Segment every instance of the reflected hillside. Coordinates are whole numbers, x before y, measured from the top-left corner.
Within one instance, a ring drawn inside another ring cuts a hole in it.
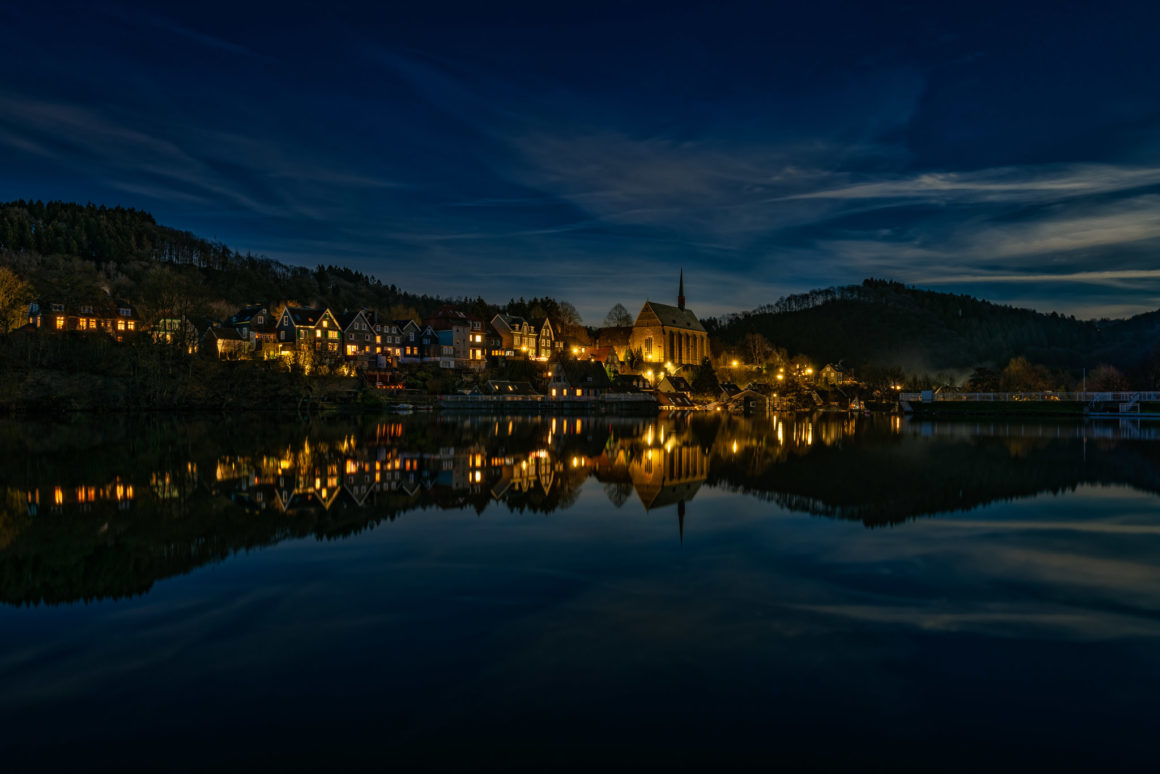
[[[899,417],[740,418],[716,413],[633,420],[566,417],[429,417],[279,424],[270,421],[160,420],[152,422],[0,423],[4,484],[0,486],[0,599],[10,604],[67,602],[145,593],[155,582],[243,551],[298,537],[339,538],[413,512],[436,509],[486,513],[496,508],[530,516],[570,508],[585,486],[600,488],[612,506],[633,513],[670,513],[676,538],[682,535],[686,513],[711,519],[711,507],[699,510],[698,493],[712,487],[769,500],[784,508],[878,525],[979,506],[995,500],[1069,490],[1086,483],[1115,483],[1160,493],[1160,446],[1149,426],[1040,424],[995,425],[910,423]]]

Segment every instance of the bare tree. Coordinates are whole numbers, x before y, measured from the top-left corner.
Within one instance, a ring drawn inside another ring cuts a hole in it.
[[[633,325],[634,320],[632,316],[623,304],[617,303],[609,311],[604,320],[604,327],[625,327]]]

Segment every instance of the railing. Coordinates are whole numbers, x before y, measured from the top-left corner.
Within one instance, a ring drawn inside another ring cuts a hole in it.
[[[444,404],[465,403],[494,402],[539,402],[543,401],[543,396],[537,395],[476,395],[448,394],[439,396],[439,401]]]
[[[899,394],[899,400],[911,402],[961,402],[1016,401],[1050,401],[1114,403],[1160,402],[1160,392],[1140,392],[1136,391],[1124,392],[1062,392],[1052,391],[1030,392],[1002,392],[958,393],[948,392],[934,393],[929,392],[904,392]]]

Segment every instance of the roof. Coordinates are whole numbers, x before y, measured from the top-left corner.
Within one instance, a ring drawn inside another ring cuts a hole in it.
[[[363,315],[365,319],[365,312],[362,310],[356,310],[352,311],[346,311],[335,317],[341,329],[346,330],[351,325],[358,316]]]
[[[671,375],[667,375],[662,378],[662,381],[667,381],[670,386],[677,392],[691,392],[691,386],[686,379],[680,376]]]
[[[742,391],[740,387],[734,383],[728,382],[721,382],[719,385],[720,389],[729,397],[735,396]]]
[[[245,340],[235,328],[229,327],[212,327],[207,330],[207,335],[212,334],[217,338],[223,340],[232,340],[243,341]]]
[[[615,350],[609,346],[604,346],[590,349],[584,355],[590,360],[600,362],[604,362],[610,359],[616,359]]]
[[[447,330],[457,325],[467,325],[472,318],[460,311],[449,307],[443,307],[437,312],[425,320],[424,324],[435,330]]]
[[[590,361],[581,361],[569,360],[556,363],[560,375],[566,383],[574,387],[588,387],[600,389],[608,389],[611,385],[606,371],[601,363]]]
[[[668,393],[661,391],[657,391],[656,395],[659,405],[683,408],[689,408],[694,406],[692,400],[682,392]]]
[[[322,308],[292,307],[288,306],[285,311],[290,317],[293,324],[297,326],[308,326],[312,327],[316,325],[321,317],[325,314],[326,310]]]
[[[518,326],[527,323],[527,320],[521,316],[504,313],[500,313],[495,316],[499,318],[509,327],[514,330]]]
[[[632,326],[618,326],[616,327],[605,327],[598,330],[596,337],[596,341],[601,347],[614,346],[626,346],[630,343],[633,329]]]
[[[489,380],[487,383],[487,393],[498,395],[538,395],[529,381],[513,381]]]
[[[650,309],[657,317],[663,326],[702,332],[706,332],[704,328],[693,313],[689,310],[655,302],[647,301],[642,309]]]

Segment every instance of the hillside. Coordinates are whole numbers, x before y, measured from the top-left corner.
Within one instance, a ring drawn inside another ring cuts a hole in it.
[[[285,301],[329,306],[338,309],[370,307],[395,317],[425,317],[447,301],[441,298],[410,293],[359,272],[338,266],[292,267],[271,259],[237,252],[225,245],[158,224],[149,213],[133,209],[58,202],[17,201],[0,204],[0,264],[8,266],[31,282],[36,293],[76,302],[100,289],[141,306],[147,315],[159,295],[171,296],[174,285],[206,313],[224,316],[244,303]],[[481,300],[459,300],[469,306]]]
[[[999,367],[1019,355],[1050,368],[1075,372],[1107,362],[1131,374],[1141,374],[1154,366],[1160,334],[1160,312],[1147,313],[1125,320],[1083,321],[1054,313],[1048,314],[991,303],[968,296],[922,290],[887,281],[868,279],[861,284],[792,296],[750,312],[711,321],[711,333],[724,345],[738,346],[749,333],[759,334],[791,355],[802,353],[818,363],[843,361],[850,366],[886,366],[921,372],[964,370],[979,367]]]

